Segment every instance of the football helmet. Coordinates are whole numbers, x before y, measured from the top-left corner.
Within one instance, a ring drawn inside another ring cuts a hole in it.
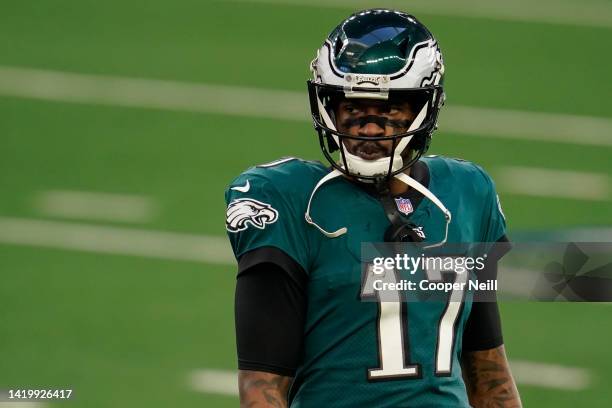
[[[324,42],[311,64],[313,78],[307,82],[312,116],[323,154],[334,168],[361,181],[372,182],[391,178],[413,165],[429,147],[431,136],[436,126],[439,111],[444,102],[443,80],[444,70],[443,58],[437,42],[429,30],[414,17],[403,12],[386,9],[370,9],[354,13],[336,27]],[[335,106],[345,98],[359,98],[408,101],[416,116],[406,131],[388,136],[373,137],[352,135],[338,131],[335,119]],[[371,141],[394,140],[390,156],[372,160],[367,160],[349,152],[343,142],[347,139],[367,140]],[[340,151],[336,160],[332,155],[334,151]]]

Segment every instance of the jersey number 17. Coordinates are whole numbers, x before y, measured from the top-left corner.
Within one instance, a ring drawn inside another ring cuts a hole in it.
[[[375,368],[368,368],[368,380],[379,380],[405,377],[410,378],[422,378],[421,364],[411,362],[409,355],[410,351],[407,342],[409,327],[409,323],[407,319],[407,309],[409,305],[403,298],[401,291],[385,291],[382,301],[379,293],[374,290],[373,280],[380,280],[387,283],[398,283],[397,273],[394,269],[386,270],[383,276],[374,273],[370,264],[360,293],[362,299],[376,297],[378,301],[378,315],[377,324],[379,365]],[[459,316],[462,306],[464,291],[455,287],[463,288],[468,278],[468,272],[460,273],[454,273],[455,277],[453,290],[448,297],[446,306],[438,322],[438,332],[435,357],[435,376],[450,376],[452,369],[452,362],[455,339],[455,324]],[[455,272],[438,270],[426,269],[427,279],[431,282],[442,281],[442,272]]]

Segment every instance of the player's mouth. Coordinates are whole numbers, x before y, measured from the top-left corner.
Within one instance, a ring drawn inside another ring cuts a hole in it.
[[[366,160],[375,160],[383,158],[388,156],[389,152],[385,148],[374,142],[363,142],[354,147],[352,153]]]

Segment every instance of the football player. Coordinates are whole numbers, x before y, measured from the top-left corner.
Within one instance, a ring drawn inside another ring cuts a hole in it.
[[[391,302],[367,301],[361,245],[368,242],[417,243],[423,248],[440,248],[446,243],[507,241],[505,222],[491,178],[479,167],[466,161],[423,155],[429,146],[445,96],[443,89],[444,63],[438,43],[426,27],[410,14],[386,9],[370,9],[353,14],[336,27],[323,44],[311,65],[313,77],[308,83],[312,116],[322,150],[331,167],[291,157],[250,168],[231,183],[226,192],[226,227],[238,264],[235,312],[241,406],[282,407],[521,407],[521,402],[506,359],[497,302],[472,302],[472,297],[462,295],[444,302]],[[496,254],[487,259],[487,273],[496,274]]]

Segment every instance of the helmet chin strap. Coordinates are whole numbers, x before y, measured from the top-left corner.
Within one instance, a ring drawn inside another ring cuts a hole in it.
[[[418,191],[430,200],[441,210],[445,217],[446,221],[444,237],[440,242],[422,247],[424,249],[439,247],[445,244],[448,238],[448,232],[452,217],[450,212],[438,198],[428,189],[416,180],[404,173],[400,173],[393,177],[397,179]],[[317,183],[310,196],[305,214],[305,219],[307,223],[315,227],[324,235],[329,238],[336,238],[345,234],[348,232],[348,228],[344,227],[332,232],[327,231],[317,224],[311,217],[310,212],[313,199],[317,190],[325,183],[337,177],[342,176],[343,173],[335,169],[324,177]]]
[[[452,220],[452,216],[450,212],[438,198],[428,189],[416,180],[404,173],[399,173],[394,177],[399,180],[418,191],[430,200],[441,210],[445,217],[446,223],[445,227],[445,231],[443,239],[439,242],[434,244],[423,246],[423,249],[433,248],[442,246],[447,242],[448,236],[449,226]]]
[[[343,173],[336,169],[334,170],[322,178],[316,185],[311,193],[310,197],[308,201],[307,208],[305,214],[305,219],[307,223],[315,227],[324,235],[329,238],[335,238],[347,233],[347,228],[343,227],[333,232],[328,232],[313,221],[310,215],[310,212],[312,201],[317,190],[325,183],[333,179],[342,175]]]
[[[392,157],[386,157],[373,160],[366,160],[345,150],[345,157],[349,172],[357,176],[384,176],[389,170],[389,165]],[[393,157],[393,162],[390,170],[393,172],[400,169],[403,165],[403,159],[400,154],[395,153]],[[373,180],[365,179],[359,179],[360,181],[365,182],[373,183]],[[405,138],[411,139],[412,135]]]

